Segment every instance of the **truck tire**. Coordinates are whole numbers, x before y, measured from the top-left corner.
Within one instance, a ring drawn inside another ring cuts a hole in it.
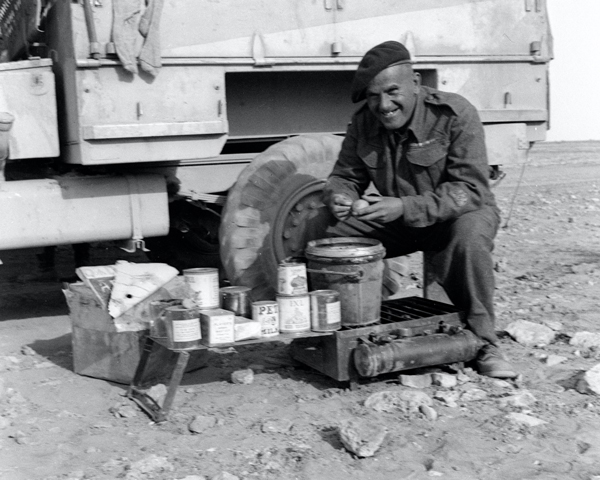
[[[291,138],[271,146],[258,156],[242,171],[235,184],[229,191],[219,230],[221,260],[230,284],[252,287],[252,300],[275,299],[278,264],[287,257],[303,257],[304,247],[309,240],[322,237],[325,228],[331,217],[321,198],[325,180],[331,171],[341,148],[342,137],[328,134],[310,134]]]

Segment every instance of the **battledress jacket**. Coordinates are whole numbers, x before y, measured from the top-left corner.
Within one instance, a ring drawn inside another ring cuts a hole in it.
[[[405,210],[399,221],[408,227],[424,227],[456,218],[462,214],[488,206],[497,208],[488,183],[489,169],[486,152],[483,127],[475,107],[460,95],[420,86],[414,113],[403,139],[398,142],[390,138],[394,133],[386,130],[370,111],[365,103],[353,116],[344,139],[339,157],[324,189],[326,202],[335,193],[344,193],[354,200],[359,198],[372,181],[381,195],[402,198]]]

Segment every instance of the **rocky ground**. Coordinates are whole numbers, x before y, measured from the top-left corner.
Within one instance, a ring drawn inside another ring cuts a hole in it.
[[[184,376],[169,422],[156,424],[125,396],[126,386],[73,373],[70,319],[59,282],[36,281],[36,250],[4,252],[0,274],[0,478],[9,480],[108,479],[222,480],[247,479],[418,479],[434,477],[451,480],[540,479],[600,479],[600,387],[595,366],[600,364],[600,142],[569,142],[536,145],[522,177],[520,167],[505,168],[508,175],[495,189],[504,217],[495,252],[497,276],[497,325],[504,351],[522,374],[516,381],[500,381],[481,377],[469,369],[439,368],[383,375],[352,389],[292,360],[287,344],[269,343],[210,353],[197,361],[202,367]],[[143,255],[128,256],[108,245],[94,245],[92,257],[98,265],[121,258],[143,262]],[[421,271],[418,256],[412,256],[405,284],[407,295],[420,294]],[[59,276],[73,275],[71,253],[68,247],[59,248]],[[246,369],[245,383],[233,383],[231,374]]]

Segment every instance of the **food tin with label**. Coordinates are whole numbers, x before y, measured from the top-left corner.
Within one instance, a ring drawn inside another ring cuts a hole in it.
[[[308,293],[308,287],[306,267],[304,263],[293,261],[284,261],[278,265],[278,293],[284,295],[296,295]]]
[[[184,279],[187,286],[187,295],[194,305],[203,309],[218,308],[220,303],[219,294],[219,280],[217,268],[192,268],[183,270]]]
[[[311,310],[311,330],[319,332],[323,332],[339,330],[341,327],[341,312],[339,296],[339,292],[332,290],[317,290],[309,293]]]
[[[180,306],[170,306],[165,309],[162,315],[165,323],[167,339],[167,347],[176,350],[186,350],[198,348],[201,338],[201,334],[199,316],[199,310],[195,308],[190,309]]]
[[[250,296],[251,288],[243,286],[228,286],[220,289],[221,308],[234,312],[235,315],[244,317],[251,318],[251,307]]]
[[[252,319],[260,322],[261,328],[261,337],[277,336],[280,332],[279,327],[279,311],[277,302],[273,301],[258,301],[252,303]]]
[[[231,343],[235,342],[234,313],[220,308],[207,310],[199,310],[200,322],[202,337],[201,343],[208,346],[214,346]]]
[[[279,326],[281,333],[297,333],[310,331],[310,303],[308,294],[303,295],[277,295],[277,299],[279,310]]]

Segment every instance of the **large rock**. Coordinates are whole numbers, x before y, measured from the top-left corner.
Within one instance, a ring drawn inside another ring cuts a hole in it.
[[[407,390],[402,389],[398,390],[389,390],[375,393],[368,397],[365,402],[365,406],[379,412],[394,412],[399,411],[406,413],[419,411],[420,405],[432,406],[433,402],[431,398],[426,393],[416,390]]]
[[[339,428],[339,436],[341,441],[345,448],[359,457],[372,457],[382,444],[387,433],[387,429],[385,427],[373,422],[362,420],[350,420]]]
[[[193,433],[201,433],[208,429],[209,429],[215,426],[217,422],[214,417],[201,415],[196,415],[192,420],[188,426],[189,431]]]
[[[572,337],[569,342],[570,345],[575,347],[588,349],[591,348],[600,348],[600,333],[586,332],[576,332]]]
[[[577,391],[584,394],[589,394],[600,395],[600,364],[597,364],[589,370],[584,373],[577,383],[576,388]]]
[[[506,332],[519,343],[526,346],[546,345],[551,343],[555,337],[555,331],[546,326],[524,320],[519,320],[507,325]]]
[[[540,419],[526,414],[513,412],[507,415],[506,418],[513,423],[525,425],[530,427],[534,427],[543,425],[547,423],[546,421]]]

